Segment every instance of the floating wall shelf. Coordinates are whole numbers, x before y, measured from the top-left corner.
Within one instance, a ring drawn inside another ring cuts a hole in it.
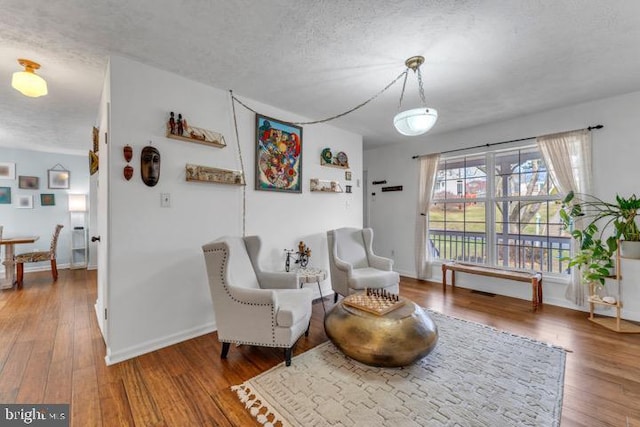
[[[222,134],[220,133],[192,126],[189,126],[184,130],[182,135],[174,134],[171,133],[168,127],[166,135],[167,138],[190,142],[206,145],[218,148],[226,147],[226,143]]]
[[[336,181],[321,180],[316,178],[310,179],[310,191],[315,192],[338,193],[342,193],[343,190],[339,183]]]
[[[234,185],[246,185],[242,171],[215,168],[190,164],[187,164],[185,169],[186,175],[186,181],[212,183]]]

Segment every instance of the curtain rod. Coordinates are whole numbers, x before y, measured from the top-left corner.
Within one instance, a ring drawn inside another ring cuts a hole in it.
[[[538,137],[526,137],[528,138],[512,139],[514,140],[502,141],[500,142],[483,144],[470,147],[449,150],[441,152],[440,154],[445,154],[462,151],[469,150],[477,148],[487,147],[504,144],[525,141],[535,139]],[[591,131],[595,129],[601,129],[605,126],[598,124],[600,125],[590,126],[585,129]],[[416,155],[412,156],[412,159],[417,159],[428,155],[430,154],[424,154],[422,155]],[[577,129],[573,131],[579,130],[583,130],[581,129]]]

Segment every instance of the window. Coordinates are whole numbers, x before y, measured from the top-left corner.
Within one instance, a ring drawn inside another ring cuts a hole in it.
[[[567,263],[561,261],[561,257],[569,255],[570,237],[563,228],[559,217],[562,195],[558,194],[537,146],[441,159],[439,164],[429,216],[429,238],[436,258],[505,267],[533,269],[549,273],[568,274]]]

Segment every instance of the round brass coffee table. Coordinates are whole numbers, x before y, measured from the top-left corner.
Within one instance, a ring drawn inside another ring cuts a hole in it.
[[[382,316],[374,314],[346,305],[341,301],[325,316],[324,325],[327,336],[346,355],[358,361],[368,365],[383,367],[399,367],[408,365],[424,357],[432,351],[438,341],[438,333],[437,326],[424,310],[410,300],[400,297],[404,305]]]

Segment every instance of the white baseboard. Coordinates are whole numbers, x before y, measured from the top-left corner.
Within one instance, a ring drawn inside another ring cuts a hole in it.
[[[107,353],[105,357],[105,361],[107,365],[111,365],[148,353],[203,335],[216,331],[217,329],[215,321],[198,327],[183,331],[164,337],[152,340],[114,352],[107,348]]]

